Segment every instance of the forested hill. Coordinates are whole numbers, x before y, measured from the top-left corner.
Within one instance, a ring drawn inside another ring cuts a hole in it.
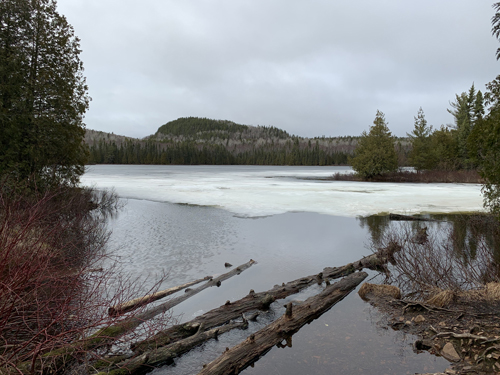
[[[276,127],[243,125],[225,120],[215,120],[204,118],[188,117],[175,120],[160,126],[156,133],[142,139],[136,139],[87,129],[86,141],[90,150],[90,163],[121,164],[204,164],[277,165],[346,165],[348,156],[352,154],[357,142],[357,137],[327,137],[307,138],[290,135],[285,131]]]
[[[170,139],[174,140],[178,137],[182,139],[188,138],[194,140],[233,139],[270,139],[272,138],[285,139],[291,138],[290,134],[283,130],[274,127],[241,125],[227,120],[215,120],[204,118],[189,117],[187,118],[180,118],[161,126],[153,137],[159,140],[166,139]]]

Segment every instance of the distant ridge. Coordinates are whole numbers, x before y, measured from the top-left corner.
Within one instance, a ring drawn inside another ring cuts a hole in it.
[[[245,131],[249,127],[246,125],[242,125],[226,120],[215,120],[206,118],[188,117],[183,118],[179,118],[159,127],[155,135],[157,136],[162,135],[171,135],[175,136],[182,135],[194,135],[207,132],[219,132],[232,133]]]
[[[346,165],[356,146],[358,137],[323,137],[308,138],[291,135],[284,130],[271,126],[259,126],[243,125],[227,120],[218,120],[195,117],[184,117],[169,122],[159,127],[155,134],[139,139],[92,130],[88,130],[85,139],[90,151],[90,163],[97,164],[210,164],[222,165],[227,164],[250,165]]]

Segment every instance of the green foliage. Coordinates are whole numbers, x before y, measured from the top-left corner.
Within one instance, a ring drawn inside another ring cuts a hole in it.
[[[235,137],[244,138],[251,138],[260,137],[286,139],[291,137],[286,131],[273,127],[259,126],[257,127],[237,124],[231,121],[225,120],[215,120],[206,118],[190,117],[185,118],[180,118],[161,126],[155,135],[156,139],[161,139],[177,137],[182,139],[199,140],[203,140],[223,139],[228,140]]]
[[[56,184],[75,184],[83,172],[87,154],[83,141],[85,131],[82,120],[89,103],[82,64],[79,58],[80,49],[79,40],[65,18],[57,13],[55,0],[1,0],[0,8],[0,175],[19,180],[28,179],[40,187]]]
[[[239,152],[233,151],[223,145],[210,143],[200,144],[193,141],[186,141],[171,143],[161,143],[150,140],[146,141],[134,141],[128,140],[118,145],[115,141],[105,141],[101,139],[90,147],[90,162],[96,164],[172,164],[195,165],[203,164],[214,165],[229,165],[234,164],[245,165],[347,165],[347,153],[334,150],[324,150],[319,146],[318,142],[310,147],[305,147],[298,142],[290,142],[282,147],[270,144],[257,147],[252,147],[248,150]]]
[[[415,168],[417,171],[433,169],[436,167],[438,162],[436,149],[433,145],[431,136],[432,132],[432,126],[428,126],[422,108],[420,108],[416,117],[414,117],[415,120],[413,132],[407,134],[410,139],[412,147],[409,157],[409,165]]]
[[[455,129],[450,129],[442,125],[439,130],[434,131],[431,137],[431,143],[438,161],[438,162],[435,168],[442,170],[455,170],[460,169],[460,164],[457,132]]]
[[[86,140],[90,149],[90,163],[125,164],[206,164],[273,165],[346,165],[348,155],[354,151],[356,141],[356,137],[346,137],[330,138],[322,137],[310,139],[290,135],[285,131],[275,127],[238,125],[228,121],[203,119],[191,117],[173,121],[161,127],[167,134],[160,132],[141,140],[90,130],[86,134]]]
[[[364,131],[359,140],[358,145],[355,151],[355,156],[350,160],[353,170],[364,178],[369,179],[387,172],[391,172],[397,170],[398,166],[398,161],[395,149],[394,138],[389,130],[383,113],[377,110],[377,114],[368,134]]]
[[[471,153],[479,167],[479,172],[485,181],[483,186],[484,204],[489,210],[500,217],[500,97],[498,89],[500,80],[500,75],[495,80],[486,86],[489,90],[486,94],[487,102],[491,104],[490,110],[487,116],[479,122],[472,132],[469,141],[469,145],[471,149]]]
[[[457,93],[455,102],[450,103],[453,109],[447,111],[452,114],[455,119],[456,133],[458,145],[460,162],[462,167],[470,168],[473,167],[469,158],[468,138],[477,121],[481,120],[484,115],[484,100],[481,91],[476,92],[473,83],[468,93],[462,92],[459,96]]]
[[[493,8],[494,8],[496,12],[492,19],[492,33],[498,40],[500,37],[500,2],[496,2],[498,3],[493,4]],[[498,61],[500,58],[500,48],[498,48],[496,52],[496,57]]]
[[[224,132],[233,133],[246,130],[248,127],[244,125],[240,125],[230,121],[224,120],[214,120],[206,118],[188,117],[186,118],[181,118],[169,122],[162,126],[157,130],[157,134],[173,135],[177,136],[181,135],[186,136],[191,136],[196,135],[201,132]]]

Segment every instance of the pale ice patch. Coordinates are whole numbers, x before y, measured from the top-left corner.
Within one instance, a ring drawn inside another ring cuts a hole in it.
[[[115,188],[120,197],[219,207],[241,216],[256,217],[291,212],[313,212],[332,215],[352,217],[369,215],[387,212],[412,214],[419,213],[442,213],[478,211],[482,210],[481,186],[474,184],[439,184],[375,183],[313,180],[331,176],[335,172],[351,173],[350,169],[343,167],[279,167],[229,166],[94,166],[81,178],[84,185],[93,185],[99,188]]]

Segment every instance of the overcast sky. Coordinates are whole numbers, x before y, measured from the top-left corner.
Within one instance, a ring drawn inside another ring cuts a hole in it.
[[[468,90],[473,82],[480,90],[500,72],[494,53],[500,44],[491,34],[492,1],[482,0],[307,0],[58,0],[58,9],[74,27],[81,40],[82,57],[92,102],[85,121],[88,128],[135,137],[143,137],[153,133],[163,124],[180,117],[194,116],[231,120],[240,124],[276,126],[299,136],[317,136],[358,135],[372,124],[377,108],[384,113],[394,135],[403,136],[412,129],[417,110],[422,107],[429,123],[436,126],[453,123],[453,119],[447,111],[456,94]]]

